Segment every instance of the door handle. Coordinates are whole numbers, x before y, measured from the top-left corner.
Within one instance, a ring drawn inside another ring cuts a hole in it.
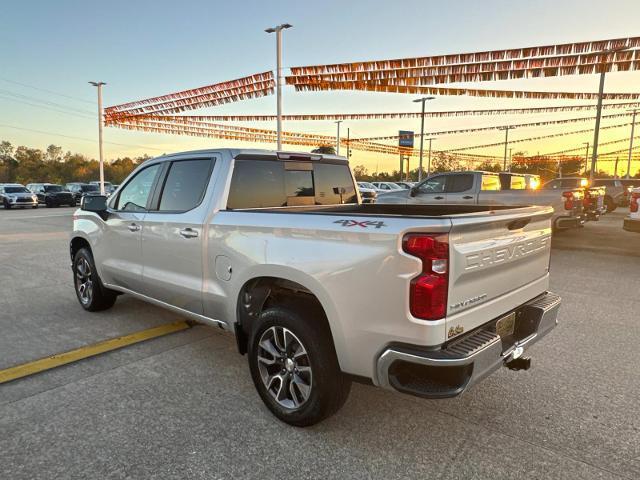
[[[461,198],[465,199],[473,199],[473,197],[474,196],[466,195]]]
[[[198,237],[198,232],[194,230],[191,228],[187,227],[187,228],[180,230],[179,233],[183,238],[193,238]]]
[[[435,197],[434,198],[434,199],[439,200],[444,199],[444,197],[442,196],[437,196]]]
[[[134,223],[130,223],[132,224],[128,225],[128,229],[132,232],[135,232],[140,231],[141,227],[138,225]]]

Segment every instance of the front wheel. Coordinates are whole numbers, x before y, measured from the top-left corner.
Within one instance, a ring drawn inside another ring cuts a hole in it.
[[[92,255],[89,249],[83,247],[75,255],[73,264],[74,284],[77,297],[82,307],[88,311],[98,311],[105,310],[112,307],[116,300],[117,296],[115,292],[104,287],[97,273]]]
[[[249,349],[249,364],[253,381],[264,403],[274,415],[284,422],[299,427],[310,426],[323,420],[338,411],[347,399],[350,388],[350,382],[340,370],[330,331],[321,315],[308,316],[309,309],[281,307],[277,306],[266,309],[262,312],[251,335]],[[305,311],[304,317],[298,312]]]
[[[11,209],[11,207],[12,207],[10,203],[9,204],[6,200],[2,203],[4,203],[4,208],[7,209]]]

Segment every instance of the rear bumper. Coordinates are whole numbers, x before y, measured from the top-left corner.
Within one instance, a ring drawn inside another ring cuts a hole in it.
[[[560,216],[556,218],[555,223],[555,229],[559,230],[563,229],[576,228],[581,226],[585,224],[585,219],[582,215],[580,216]]]
[[[633,219],[629,217],[625,217],[623,225],[623,229],[627,231],[633,232],[640,233],[640,220]]]
[[[515,310],[516,315],[514,335],[503,339],[495,332],[496,319],[436,350],[428,350],[423,347],[406,345],[391,346],[384,350],[378,359],[376,364],[377,384],[385,388],[426,398],[446,398],[458,395],[506,363],[522,356],[527,349],[554,328],[557,323],[557,314],[561,301],[560,297],[550,292],[546,293],[526,303]]]

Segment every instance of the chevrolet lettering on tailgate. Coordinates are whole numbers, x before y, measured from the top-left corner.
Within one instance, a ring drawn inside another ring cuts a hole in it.
[[[486,249],[480,252],[470,254],[465,257],[466,261],[465,270],[475,270],[489,267],[498,264],[508,262],[512,260],[535,254],[540,251],[547,250],[550,246],[551,235],[545,235],[538,238],[528,240],[518,243]]]

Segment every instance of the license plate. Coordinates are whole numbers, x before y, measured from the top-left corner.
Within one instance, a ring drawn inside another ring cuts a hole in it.
[[[514,333],[515,324],[515,320],[516,316],[514,312],[502,318],[496,322],[496,333],[502,338],[506,337]]]

